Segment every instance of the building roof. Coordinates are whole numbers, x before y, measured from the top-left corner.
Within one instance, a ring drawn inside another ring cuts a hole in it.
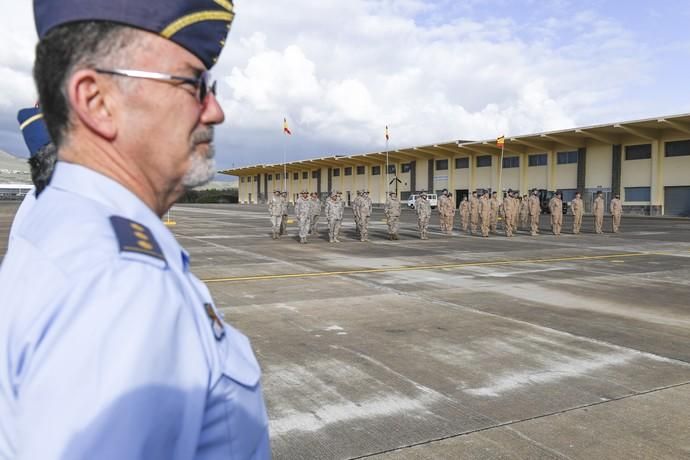
[[[504,151],[508,154],[519,154],[560,150],[575,150],[586,146],[588,141],[597,141],[613,145],[622,144],[623,137],[638,137],[643,143],[659,139],[665,131],[669,131],[690,136],[690,113],[653,118],[589,126],[577,128],[516,136],[505,136]],[[288,172],[298,172],[323,167],[343,167],[359,165],[380,165],[386,161],[386,151],[371,152],[346,156],[338,155],[295,161],[287,163],[259,164],[223,170],[218,173],[239,176],[256,175],[264,173],[281,173],[285,168]],[[494,138],[480,141],[457,140],[428,145],[404,148],[388,151],[389,162],[408,162],[413,160],[442,158],[464,153],[491,155],[500,155],[501,149]]]

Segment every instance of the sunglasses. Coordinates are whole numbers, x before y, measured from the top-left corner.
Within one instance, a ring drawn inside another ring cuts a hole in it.
[[[197,93],[197,98],[200,104],[204,104],[207,98],[210,93],[216,95],[216,81],[211,81],[211,75],[209,71],[204,71],[196,78],[172,75],[163,73],[143,71],[139,70],[117,69],[97,69],[93,69],[98,73],[125,77],[147,79],[155,81],[172,82],[178,82],[190,84],[194,87]]]

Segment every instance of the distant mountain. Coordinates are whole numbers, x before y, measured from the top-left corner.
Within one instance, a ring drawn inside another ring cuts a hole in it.
[[[30,169],[26,159],[18,158],[4,151],[0,150],[0,183],[6,184],[10,183],[31,184]]]

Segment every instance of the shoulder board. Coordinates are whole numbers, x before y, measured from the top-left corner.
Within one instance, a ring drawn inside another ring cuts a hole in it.
[[[119,244],[119,249],[121,254],[135,254],[150,257],[166,263],[166,260],[160,247],[150,230],[145,226],[129,219],[119,216],[110,216],[110,220]]]

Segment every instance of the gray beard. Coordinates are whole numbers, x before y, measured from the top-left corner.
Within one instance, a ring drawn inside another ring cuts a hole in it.
[[[216,173],[213,146],[209,146],[208,156],[202,156],[198,154],[193,154],[190,166],[182,181],[183,186],[188,189],[194,188],[209,183],[214,177]]]

